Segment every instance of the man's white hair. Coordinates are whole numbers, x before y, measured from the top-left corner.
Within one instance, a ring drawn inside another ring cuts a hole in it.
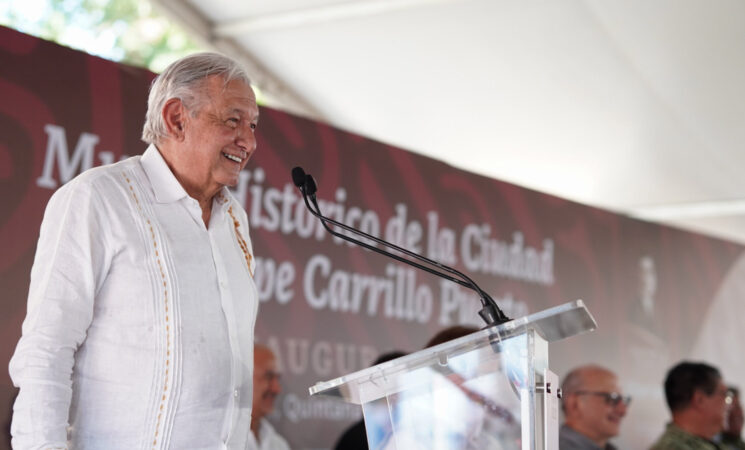
[[[168,66],[152,83],[148,100],[148,108],[142,134],[142,140],[149,144],[157,144],[161,138],[168,136],[167,129],[162,114],[163,108],[167,101],[177,97],[192,114],[196,115],[203,100],[203,95],[200,91],[207,77],[215,75],[222,76],[225,84],[235,80],[241,80],[250,86],[250,80],[244,69],[235,61],[229,57],[216,53],[204,52],[190,55],[176,61]]]

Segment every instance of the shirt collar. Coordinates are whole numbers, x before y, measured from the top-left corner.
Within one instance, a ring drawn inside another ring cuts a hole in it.
[[[146,150],[142,156],[140,162],[153,188],[156,201],[160,203],[168,203],[177,201],[187,196],[187,193],[168,166],[157,148],[151,144]]]
[[[213,206],[212,211],[213,215],[217,214],[221,214],[230,207],[233,201],[233,197],[230,191],[227,187],[223,186],[218,192],[213,199]]]
[[[571,441],[574,447],[578,449],[593,450],[615,450],[614,446],[608,442],[604,447],[599,447],[596,443],[586,436],[563,423],[561,430],[562,438],[567,441]]]

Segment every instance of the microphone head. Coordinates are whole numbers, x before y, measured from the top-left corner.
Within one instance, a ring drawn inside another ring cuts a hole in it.
[[[292,180],[296,187],[301,188],[306,182],[306,174],[301,167],[297,166],[298,167],[293,168],[291,172],[292,176]]]
[[[317,190],[317,186],[313,177],[309,174],[307,174],[305,178],[305,190],[308,195],[313,195],[315,194]]]

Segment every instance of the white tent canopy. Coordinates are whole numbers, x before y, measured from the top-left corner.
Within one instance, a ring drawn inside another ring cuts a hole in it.
[[[580,202],[745,243],[745,160],[745,3],[739,1],[649,0],[608,1],[554,0],[546,1],[468,0],[275,0],[271,2],[239,2],[224,0],[154,0],[157,5],[205,43],[242,60],[272,105],[448,162],[454,166]]]

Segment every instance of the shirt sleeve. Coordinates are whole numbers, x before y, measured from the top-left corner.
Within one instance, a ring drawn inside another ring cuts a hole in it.
[[[105,228],[102,223],[103,211],[101,200],[92,185],[76,179],[59,189],[50,199],[45,212],[32,270],[26,317],[23,323],[22,334],[10,363],[9,372],[14,384],[20,391],[15,403],[11,430],[13,448],[65,448],[67,444],[68,417],[72,395],[72,375],[75,353],[86,337],[86,332],[92,320],[95,295],[108,271],[110,258],[104,236]]]

